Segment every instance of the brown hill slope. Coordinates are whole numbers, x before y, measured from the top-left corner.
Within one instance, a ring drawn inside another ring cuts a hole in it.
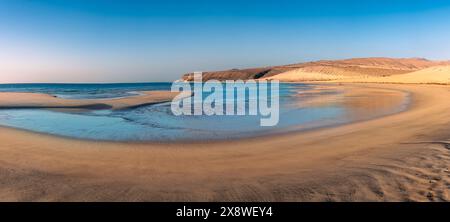
[[[223,71],[203,72],[203,80],[206,81],[210,79],[224,80],[231,79],[250,79],[273,78],[283,80],[288,76],[289,81],[295,81],[295,73],[311,76],[315,74],[322,76],[320,79],[339,79],[346,78],[350,76],[388,76],[408,73],[434,66],[445,65],[450,65],[450,62],[437,61],[433,61],[421,58],[380,58],[359,58],[340,60],[325,60],[295,64],[259,68],[243,69],[235,69]],[[181,79],[188,81],[192,81],[192,73],[187,73]],[[298,82],[304,78],[300,74]],[[338,78],[328,76],[338,76]]]

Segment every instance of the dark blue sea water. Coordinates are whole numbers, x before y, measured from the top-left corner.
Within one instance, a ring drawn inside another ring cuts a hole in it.
[[[122,97],[136,95],[136,91],[168,90],[170,91],[171,83],[165,82],[160,83],[126,83],[104,84],[0,84],[0,92],[27,92],[51,94],[62,98],[75,99],[90,99],[109,98]]]
[[[347,98],[339,89],[316,89],[317,85],[305,84],[280,84],[280,121],[276,126],[268,127],[260,126],[260,116],[184,116],[176,116],[172,114],[169,103],[165,103],[140,107],[135,109],[115,111],[107,110],[102,110],[72,113],[33,109],[15,109],[0,110],[0,125],[56,135],[81,139],[116,141],[170,141],[232,139],[299,130],[304,130],[351,122],[397,112],[403,110],[405,105],[360,107],[356,106],[349,106],[349,101],[353,98]],[[122,84],[0,84],[0,92],[33,92],[44,93],[67,99],[97,99],[123,97],[136,95],[140,91],[163,90],[170,90],[171,83],[125,83]],[[327,98],[331,95],[335,98],[329,101],[325,99],[321,102],[321,98]],[[309,101],[316,101],[316,103],[309,103]],[[224,104],[230,101],[223,100]]]

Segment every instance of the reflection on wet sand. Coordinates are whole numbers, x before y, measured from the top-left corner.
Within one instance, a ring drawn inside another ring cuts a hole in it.
[[[296,103],[292,103],[291,105],[299,108],[306,107],[322,107],[335,106],[344,109],[343,118],[357,119],[357,120],[365,118],[369,116],[374,117],[381,114],[382,115],[400,111],[408,104],[408,93],[397,90],[391,90],[379,88],[372,88],[350,87],[343,88],[338,85],[320,85],[310,90],[304,91],[296,95]]]

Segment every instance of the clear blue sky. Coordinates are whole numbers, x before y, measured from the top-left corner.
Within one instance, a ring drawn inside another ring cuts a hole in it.
[[[81,0],[75,1],[63,0],[1,0],[0,5],[0,82],[123,82],[168,81],[175,80],[186,72],[262,66],[292,63],[310,60],[381,56],[392,57],[425,57],[431,59],[450,59],[450,1],[387,0],[341,1],[266,1],[262,0],[256,1],[147,1]]]

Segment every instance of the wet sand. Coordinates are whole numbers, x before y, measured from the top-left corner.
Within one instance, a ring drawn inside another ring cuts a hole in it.
[[[62,138],[0,127],[0,200],[7,201],[448,201],[450,193],[450,130],[450,103],[447,99],[450,95],[450,86],[406,85],[345,84],[340,86],[344,89],[372,87],[403,90],[411,93],[412,104],[407,111],[367,121],[310,131],[230,141],[186,143],[118,143],[85,141]],[[366,101],[368,106],[375,101]],[[363,100],[356,105],[364,105]]]
[[[177,92],[163,91],[140,91],[140,95],[121,98],[105,99],[87,99],[83,100],[75,99],[68,99],[58,98],[48,94],[30,93],[22,93],[0,92],[0,109],[36,108],[57,109],[86,109],[90,110],[101,109],[115,109],[113,110],[131,108],[158,103],[170,101],[178,94]]]

